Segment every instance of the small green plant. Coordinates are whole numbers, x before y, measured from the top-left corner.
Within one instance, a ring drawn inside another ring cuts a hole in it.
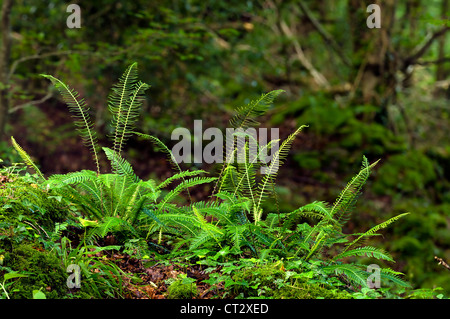
[[[13,282],[12,279],[24,277],[27,277],[27,275],[25,274],[14,272],[10,271],[12,272],[5,273],[3,276],[3,282],[0,283],[0,287],[2,288],[2,292],[7,299],[10,299],[10,297],[7,291],[7,287],[8,289],[14,284],[14,280]]]
[[[191,299],[197,296],[198,292],[196,282],[195,284],[195,279],[189,278],[184,274],[178,279],[172,282],[169,286],[167,290],[169,299]]]

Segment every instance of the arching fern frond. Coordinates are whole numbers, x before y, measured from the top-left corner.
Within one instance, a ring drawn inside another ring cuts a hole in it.
[[[120,156],[120,154],[113,150],[106,147],[102,147],[108,159],[110,160],[113,171],[113,172],[126,177],[131,181],[129,182],[137,182],[139,181],[139,177],[135,174],[131,165],[127,160]]]
[[[409,214],[410,213],[404,213],[393,217],[373,227],[364,233],[359,236],[352,242],[348,244],[343,252],[343,253],[347,251],[348,249],[356,244],[363,238],[367,236],[370,236],[374,234],[380,230],[387,227],[394,222],[403,217]]]
[[[283,142],[279,148],[272,157],[271,161],[268,167],[265,172],[265,174],[258,186],[258,193],[256,197],[256,205],[254,208],[254,215],[255,223],[259,220],[261,212],[260,213],[262,201],[266,195],[267,197],[268,188],[271,184],[277,175],[279,167],[283,164],[284,159],[286,158],[292,144],[296,136],[301,132],[304,127],[309,127],[306,125],[302,125],[293,133],[286,138]]]
[[[365,247],[360,247],[355,249],[349,250],[346,251],[337,255],[333,258],[333,260],[337,260],[352,256],[363,256],[372,257],[378,259],[386,260],[391,262],[395,262],[394,261],[391,255],[382,249],[370,246],[363,246]]]
[[[361,193],[362,188],[366,182],[371,172],[371,169],[379,162],[377,161],[369,166],[366,156],[363,156],[363,160],[362,167],[358,174],[352,178],[352,180],[348,183],[335,202],[331,209],[331,213],[334,218],[342,225],[347,221],[355,205],[358,198]]]
[[[235,128],[241,128],[245,129],[251,127],[258,126],[259,124],[256,120],[256,118],[266,113],[273,101],[280,93],[284,92],[284,90],[275,90],[261,95],[261,97],[255,100],[244,106],[237,108],[236,112],[237,114],[230,120],[230,124]]]
[[[84,100],[79,98],[79,94],[60,80],[50,75],[46,75],[42,74],[42,76],[50,80],[54,86],[58,89],[67,105],[75,120],[75,124],[85,145],[91,150],[97,170],[97,174],[100,174],[99,158],[98,154],[97,137],[96,133],[93,129],[93,123],[90,118],[89,109]]]

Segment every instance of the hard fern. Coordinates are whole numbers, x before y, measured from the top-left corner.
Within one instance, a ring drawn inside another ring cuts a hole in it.
[[[380,230],[387,227],[394,222],[403,217],[409,214],[410,213],[404,213],[393,217],[373,227],[364,233],[360,235],[353,241],[347,245],[343,252],[344,253],[349,249],[354,246],[363,238],[374,234]]]
[[[234,129],[241,130],[245,130],[250,127],[254,127],[260,125],[256,118],[266,113],[270,106],[273,102],[276,97],[284,91],[282,90],[275,90],[267,93],[263,94],[257,99],[251,102],[244,106],[240,107],[236,109],[236,114],[229,120],[230,124]],[[225,156],[226,160],[219,174],[218,180],[215,185],[213,189],[213,194],[215,193],[217,188],[222,182],[222,175],[227,171],[229,166],[231,162],[229,159],[233,158],[236,150],[235,145],[234,136],[231,145],[227,145],[227,149],[225,151]],[[238,145],[238,147],[242,147],[242,145]],[[220,192],[220,189],[217,191]]]
[[[96,133],[93,129],[93,123],[90,118],[89,109],[84,100],[79,98],[79,94],[60,80],[50,75],[40,74],[45,78],[49,79],[52,83],[60,92],[75,120],[75,124],[85,145],[91,150],[96,167],[97,174],[100,174],[100,167],[99,162],[98,147],[97,143],[98,139]]]
[[[45,177],[30,157],[22,147],[18,144],[14,138],[14,137],[11,136],[11,139],[13,147],[15,148],[19,155],[25,163],[26,164],[34,170],[39,176],[41,178],[45,181]]]
[[[371,169],[379,162],[377,161],[370,165],[369,164],[366,157],[363,155],[363,160],[362,167],[358,174],[348,183],[335,202],[331,210],[331,214],[341,225],[345,223],[348,219],[355,205],[358,198],[361,193],[362,188],[366,182],[371,172]]]
[[[125,142],[132,133],[136,121],[139,115],[139,111],[143,101],[144,93],[150,86],[138,80],[137,67],[137,63],[132,63],[126,70],[120,78],[118,83],[114,85],[108,98],[108,107],[112,115],[112,125],[114,130],[113,137],[113,150],[120,156]]]
[[[282,164],[284,160],[287,156],[289,150],[295,138],[302,130],[307,125],[302,125],[293,133],[288,136],[283,142],[272,158],[270,164],[265,173],[264,177],[258,185],[258,192],[256,198],[256,204],[254,208],[254,217],[255,223],[260,219],[262,211],[261,210],[261,205],[264,198],[267,194],[268,190],[268,186],[270,186],[272,181],[276,178],[279,168]]]

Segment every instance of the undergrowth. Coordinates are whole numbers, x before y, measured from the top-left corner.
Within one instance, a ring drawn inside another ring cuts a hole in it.
[[[235,156],[241,160],[225,162],[217,177],[209,177],[205,170],[182,170],[169,147],[156,137],[136,131],[135,126],[144,97],[144,93],[150,86],[138,80],[137,67],[136,62],[128,67],[112,90],[107,103],[112,119],[111,147],[100,147],[88,107],[77,92],[53,76],[45,75],[60,92],[74,118],[76,126],[84,143],[91,151],[96,171],[85,170],[46,177],[29,155],[12,137],[12,144],[23,160],[35,173],[28,183],[43,196],[35,196],[33,191],[17,197],[14,189],[23,186],[17,169],[4,170],[3,175],[8,181],[3,196],[2,217],[17,221],[9,235],[5,226],[0,238],[4,263],[0,272],[5,278],[25,284],[27,279],[7,275],[25,271],[3,256],[19,252],[21,248],[12,245],[5,249],[6,240],[17,240],[18,233],[14,228],[26,221],[30,213],[35,214],[37,223],[29,222],[25,229],[33,234],[23,237],[23,243],[33,243],[36,249],[43,249],[60,261],[58,269],[64,271],[69,265],[76,264],[82,270],[83,285],[80,291],[68,289],[65,298],[120,298],[124,296],[124,281],[128,275],[107,259],[111,254],[119,251],[144,261],[154,259],[160,261],[181,260],[206,267],[209,277],[203,280],[214,289],[222,289],[222,296],[232,298],[379,298],[408,296],[406,292],[410,287],[400,273],[387,266],[395,260],[387,251],[364,243],[381,231],[409,213],[402,213],[361,232],[347,234],[342,231],[357,207],[357,201],[377,161],[371,164],[365,156],[359,171],[348,183],[333,203],[314,201],[287,213],[275,209],[266,210],[264,202],[276,196],[275,187],[278,170],[285,160],[294,140],[308,126],[302,125],[284,140],[271,141],[266,145],[259,145],[246,130],[259,126],[257,118],[266,112],[281,90],[272,91],[236,110],[236,114],[230,121],[230,125],[237,130],[233,147],[224,151],[224,157]],[[133,136],[151,141],[157,148],[165,153],[174,168],[174,175],[160,182],[152,179],[143,180],[135,174],[132,166],[122,155],[126,141]],[[192,281],[186,284],[186,278],[173,281],[167,297],[194,297],[196,293]],[[250,157],[250,145],[255,145],[258,155],[279,144],[263,174],[259,174],[263,165]],[[207,201],[194,201],[190,194],[201,184],[209,185],[212,192]],[[379,264],[380,289],[371,289],[372,272],[367,271],[369,262]],[[4,297],[32,298],[26,289],[9,293],[3,284]],[[109,173],[101,173],[100,149],[104,152],[110,164]],[[63,293],[55,294],[42,290],[50,298],[62,298]],[[186,200],[180,202],[180,195]]]

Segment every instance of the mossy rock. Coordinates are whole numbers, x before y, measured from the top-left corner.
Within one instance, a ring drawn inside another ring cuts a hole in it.
[[[237,283],[238,283],[236,292],[245,294],[243,295],[248,297],[257,296],[257,288],[264,289],[265,295],[271,295],[273,290],[277,289],[276,282],[278,280],[283,280],[285,277],[285,272],[279,268],[276,264],[269,264],[264,266],[245,269],[233,275],[232,279]]]
[[[20,244],[10,252],[5,253],[3,267],[7,267],[12,270],[21,273],[27,274],[27,277],[15,279],[16,281],[11,287],[9,294],[10,298],[15,299],[31,299],[33,296],[33,290],[40,290],[44,292],[47,299],[58,299],[64,297],[67,291],[67,274],[62,267],[61,261],[53,254],[46,251],[42,251],[30,244]],[[0,271],[2,275],[5,273]]]
[[[252,268],[241,271],[233,276],[233,280],[239,284],[238,292],[244,294],[244,297],[256,297],[262,290],[265,297],[279,299],[317,299],[321,298],[326,299],[352,299],[351,295],[347,292],[321,286],[317,284],[307,283],[299,279],[291,284],[285,282],[286,272],[280,268],[277,263],[267,265],[260,267]],[[284,281],[279,289],[278,283]]]
[[[67,216],[67,211],[65,205],[59,201],[46,190],[39,185],[26,180],[22,177],[14,176],[7,176],[4,182],[0,184],[0,220],[13,220],[21,215],[35,221],[41,227],[48,230],[53,230],[54,226],[56,222],[63,222]]]
[[[297,283],[291,286],[285,286],[279,289],[274,291],[273,296],[276,299],[352,299],[352,296],[348,292],[344,291],[340,291],[336,289],[329,289],[316,284],[301,283]]]
[[[167,291],[168,291],[168,299],[191,299],[196,296],[198,295],[197,287],[195,283],[186,283],[182,280],[184,279],[179,279],[170,284]]]

